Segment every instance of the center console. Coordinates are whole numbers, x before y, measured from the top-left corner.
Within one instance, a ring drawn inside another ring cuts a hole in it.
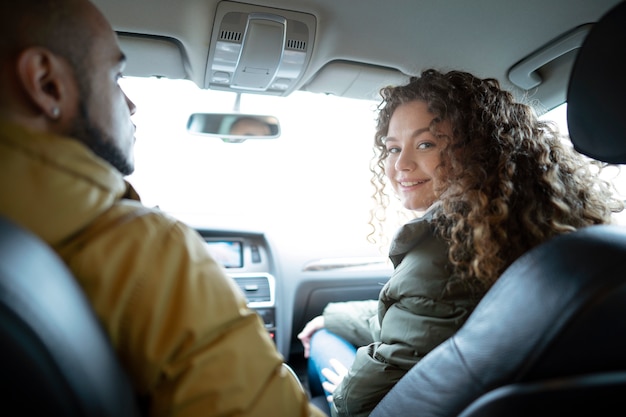
[[[239,286],[246,298],[248,306],[257,312],[262,319],[266,329],[275,342],[277,337],[277,327],[275,310],[276,306],[276,280],[272,272],[274,267],[270,253],[268,242],[262,234],[209,231],[198,230],[206,242],[207,251],[226,269],[227,274],[232,277]]]

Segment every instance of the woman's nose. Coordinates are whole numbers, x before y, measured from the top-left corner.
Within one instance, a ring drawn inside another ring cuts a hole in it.
[[[411,170],[415,168],[416,164],[413,153],[406,149],[403,149],[400,153],[397,159],[395,164],[396,170],[401,171]]]

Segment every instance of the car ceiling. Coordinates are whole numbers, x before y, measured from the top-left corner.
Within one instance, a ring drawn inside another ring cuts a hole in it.
[[[509,73],[516,64],[578,30],[578,44],[583,40],[586,29],[620,1],[614,0],[458,0],[437,1],[409,0],[262,0],[236,4],[245,8],[245,4],[274,8],[277,14],[282,10],[301,12],[315,16],[314,39],[308,64],[294,89],[333,94],[355,98],[377,98],[377,90],[384,85],[405,82],[408,75],[416,75],[423,69],[429,67],[466,70],[482,77],[495,77],[517,95],[531,98],[542,112],[564,102],[567,83],[577,48],[570,46],[571,51],[540,66],[535,73],[543,80],[537,87],[520,88],[509,81]],[[127,75],[136,76],[152,75],[190,79],[203,88],[207,87],[206,72],[218,0],[93,0],[120,35],[121,45],[129,60]]]

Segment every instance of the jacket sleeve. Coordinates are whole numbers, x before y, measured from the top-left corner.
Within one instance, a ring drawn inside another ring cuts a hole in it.
[[[245,298],[236,284],[208,254],[202,239],[193,229],[159,214],[149,214],[137,218],[117,232],[112,230],[85,248],[92,254],[83,258],[84,284],[136,389],[144,399],[150,416],[207,416],[228,415],[251,416],[324,416],[321,411],[309,404],[307,396],[294,373],[287,367],[256,313],[247,307]],[[107,259],[100,262],[101,268],[94,268],[94,258],[103,256]]]
[[[417,332],[405,331],[405,338],[398,337],[399,332],[394,332],[395,336],[392,339],[385,337],[385,321],[381,327],[383,340],[359,348],[348,374],[338,386],[333,394],[335,416],[367,417],[372,410],[406,372],[431,350],[449,337],[460,327],[461,319],[469,314],[465,308],[438,302],[422,298],[422,312],[407,311],[404,306],[396,305],[385,317],[392,313],[397,313],[406,317],[395,316],[393,326],[399,328],[411,323],[407,329],[425,329]]]
[[[333,393],[336,416],[367,416],[386,394],[406,372],[434,348],[454,334],[466,320],[477,301],[464,285],[451,285],[449,270],[446,265],[447,253],[445,242],[426,234],[395,268],[394,273],[381,292],[379,305],[380,335],[376,342],[358,349],[355,360],[349,372]]]
[[[364,300],[362,301],[354,301],[329,303],[324,310],[323,315],[326,329],[339,336],[357,347],[367,345],[375,340],[372,331],[377,332],[378,328],[377,311],[378,300]]]

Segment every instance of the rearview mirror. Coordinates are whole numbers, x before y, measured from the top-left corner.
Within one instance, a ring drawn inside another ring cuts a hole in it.
[[[187,125],[187,130],[192,133],[210,136],[219,137],[226,142],[242,142],[248,139],[267,139],[278,138],[280,135],[280,127],[278,119],[272,116],[235,113],[227,114],[205,113],[194,113],[189,117]]]

